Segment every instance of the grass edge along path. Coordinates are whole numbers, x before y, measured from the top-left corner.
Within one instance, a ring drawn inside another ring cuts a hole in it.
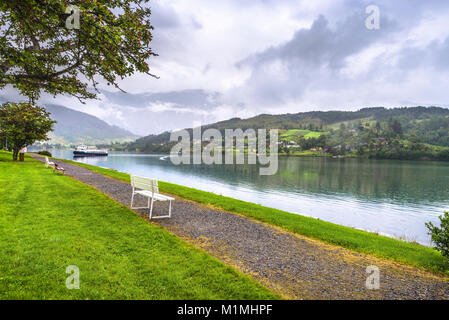
[[[10,161],[11,154],[0,151],[0,239],[0,299],[202,299],[275,299],[279,297],[249,277],[172,234],[161,227],[150,223],[129,209],[94,188],[46,168],[43,163],[27,156],[24,163]],[[70,265],[77,265],[80,271],[80,290],[68,290],[65,285],[68,275],[65,268]]]
[[[447,276],[449,275],[449,262],[436,249],[388,237],[365,231],[343,226],[317,219],[272,208],[192,188],[166,182],[159,181],[160,191],[219,209],[243,215],[284,229],[291,232],[363,253],[369,254],[418,267],[430,271]],[[61,161],[86,168],[100,174],[130,183],[130,175],[119,171],[81,163],[70,160],[56,159]]]

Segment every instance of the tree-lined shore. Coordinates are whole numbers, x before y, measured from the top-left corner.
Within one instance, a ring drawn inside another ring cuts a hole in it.
[[[449,109],[434,107],[411,107],[409,108],[366,108],[355,112],[343,111],[314,112],[280,115],[261,115],[247,119],[236,118],[204,126],[203,131],[212,128],[219,130],[224,137],[226,129],[279,129],[278,151],[281,155],[348,157],[358,157],[382,159],[433,160],[449,161]],[[170,132],[165,132],[160,134],[147,136],[130,143],[108,145],[113,150],[165,154],[169,153],[174,144],[170,139]],[[203,141],[203,148],[209,143]],[[191,128],[187,131],[192,132]]]

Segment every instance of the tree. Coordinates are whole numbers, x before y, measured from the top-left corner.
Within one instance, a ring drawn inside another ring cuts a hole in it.
[[[142,72],[154,77],[150,72],[146,59],[155,55],[149,46],[152,36],[152,27],[149,20],[151,10],[144,5],[150,0],[80,0],[76,1],[56,0],[37,1],[33,0],[0,1],[0,89],[8,85],[15,87],[32,102],[37,101],[42,91],[53,95],[66,94],[76,97],[82,102],[86,99],[97,98],[98,77],[105,79],[108,84],[119,88],[117,81],[136,72]],[[79,28],[72,23],[79,11]],[[78,6],[67,8],[69,3]],[[89,83],[94,90],[88,87]]]
[[[7,139],[6,134],[3,133],[1,127],[0,128],[0,149],[8,150],[7,149]]]
[[[399,121],[398,120],[394,120],[391,124],[390,122],[390,128],[397,136],[401,136],[403,133],[402,127]]]
[[[323,134],[319,136],[317,142],[317,146],[323,148],[323,149],[327,147],[327,136],[324,134]]]
[[[376,132],[378,135],[381,131],[381,125],[379,121],[376,121],[375,130],[376,128]]]
[[[363,156],[365,153],[365,146],[361,145],[360,147],[359,145],[356,151],[357,155],[359,156]]]
[[[425,223],[428,230],[428,233],[431,237],[432,242],[435,244],[435,249],[441,252],[444,257],[449,258],[449,212],[445,212],[444,215],[439,217],[441,224],[440,228],[435,226],[430,222]]]
[[[25,147],[32,144],[37,141],[48,140],[47,133],[52,131],[55,121],[51,120],[50,115],[44,108],[35,106],[30,103],[22,103],[18,104],[12,103],[5,103],[0,106],[0,130],[2,135],[8,137],[8,142],[13,152],[13,160],[16,161],[20,150]]]

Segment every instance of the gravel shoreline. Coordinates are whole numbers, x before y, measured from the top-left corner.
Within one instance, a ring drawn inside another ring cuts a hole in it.
[[[162,226],[170,232],[204,250],[225,263],[234,267],[283,297],[289,299],[420,299],[449,299],[449,279],[406,265],[356,252],[290,233],[279,228],[235,214],[212,208],[176,197],[173,203],[172,218],[157,220],[151,222]],[[74,178],[97,189],[129,208],[131,197],[131,186],[127,183],[98,174],[87,169],[63,162],[54,161],[66,169],[66,175]],[[380,271],[380,290],[368,290],[365,285],[368,275],[366,267],[376,265]],[[165,215],[168,209],[168,203],[156,202],[153,215]],[[148,220],[148,210],[135,210],[139,214]],[[146,205],[146,199],[136,197],[136,205]],[[43,157],[32,155],[36,159],[44,161]]]

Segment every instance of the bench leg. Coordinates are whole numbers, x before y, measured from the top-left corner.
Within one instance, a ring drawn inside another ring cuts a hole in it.
[[[135,193],[133,193],[132,196],[130,208],[133,209],[148,209],[150,208],[150,204],[149,202],[150,198],[148,198],[148,206],[146,207],[133,207],[133,202]]]
[[[151,204],[149,216],[150,221],[152,219],[152,215],[153,207],[154,200],[155,199],[151,198]]]
[[[169,200],[169,218],[171,218],[171,212],[172,206],[172,202],[173,201]]]
[[[152,215],[150,212],[150,219],[158,219],[167,218],[171,218],[171,210],[172,212],[171,208],[172,206],[171,202],[173,201],[169,200],[168,199],[169,203],[169,211],[168,215],[160,216],[158,216],[152,217]]]
[[[133,206],[134,192],[132,194],[132,195],[130,207],[132,210]]]

